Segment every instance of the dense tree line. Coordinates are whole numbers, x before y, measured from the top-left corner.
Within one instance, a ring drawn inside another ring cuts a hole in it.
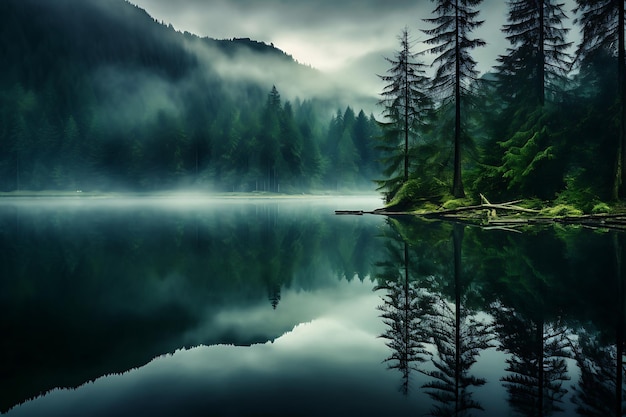
[[[411,140],[411,171],[402,188],[383,181],[381,189],[388,198],[429,198],[435,201],[464,195],[464,187],[473,198],[481,193],[500,199],[524,197],[567,201],[591,211],[595,204],[624,197],[624,86],[624,6],[623,1],[579,2],[575,11],[576,20],[571,20],[563,4],[552,0],[534,2],[508,1],[507,23],[501,28],[510,45],[498,59],[498,63],[491,72],[478,77],[471,50],[485,44],[482,40],[469,38],[469,32],[485,22],[478,20],[480,1],[459,1],[437,0],[433,19],[423,19],[434,28],[422,30],[430,37],[426,43],[436,45],[424,51],[432,57],[436,71],[425,91],[433,98],[435,111],[422,120],[421,129],[413,134]],[[567,40],[568,24],[577,25],[582,37],[579,44],[574,46]],[[403,138],[396,136],[396,154],[400,155]],[[403,121],[401,116],[392,128],[399,129]],[[393,66],[388,74],[396,79]],[[393,106],[387,102],[385,107],[389,112]],[[403,41],[399,50],[406,49]]]
[[[319,76],[313,69],[300,65],[283,52],[261,42],[244,39],[220,41],[178,32],[172,27],[154,21],[145,11],[122,0],[104,2],[65,0],[59,2],[7,1],[0,4],[0,55],[3,63],[0,73],[0,191],[58,189],[105,190],[110,189],[149,190],[192,187],[222,191],[299,191],[364,186],[372,189],[371,178],[380,176],[370,142],[378,129],[375,120],[337,102],[311,97],[281,98],[279,80],[227,77],[218,67],[232,65],[232,72],[246,57],[249,69],[259,65],[284,65],[289,71],[313,81]],[[333,117],[335,108],[344,108]]]

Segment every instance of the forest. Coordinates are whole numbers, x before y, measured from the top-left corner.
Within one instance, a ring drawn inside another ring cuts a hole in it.
[[[65,0],[52,2],[10,0],[0,3],[0,54],[3,64],[0,71],[0,191],[44,190],[95,191],[147,191],[181,189],[238,192],[293,192],[365,188],[373,191],[372,180],[379,170],[370,139],[377,135],[378,126],[372,115],[354,109],[329,94],[306,96],[292,93],[293,85],[304,82],[318,86],[325,81],[320,73],[270,45],[245,38],[225,40],[202,38],[155,21],[143,10],[123,0],[105,2]],[[261,79],[256,73],[269,66],[270,75]],[[289,99],[283,98],[281,84],[289,93]]]
[[[388,202],[423,201],[439,204],[451,199],[476,199],[480,192],[497,201],[519,198],[566,202],[586,212],[601,211],[626,196],[626,169],[624,99],[624,6],[622,1],[604,0],[592,4],[578,0],[573,11],[553,0],[508,2],[507,22],[501,29],[509,44],[490,72],[479,74],[472,53],[486,42],[472,36],[472,31],[491,22],[480,20],[482,0],[435,0],[432,16],[414,16],[426,39],[419,51],[408,27],[400,31],[397,53],[388,58],[388,72],[379,76],[386,87],[379,93],[380,117],[357,110],[348,92],[333,88],[319,71],[301,64],[274,46],[245,38],[224,40],[202,38],[153,19],[143,10],[124,0],[106,2],[65,0],[49,2],[7,0],[0,5],[0,54],[3,64],[0,73],[0,191],[38,190],[149,191],[182,188],[233,192],[303,192],[325,190],[379,189]],[[265,77],[259,75],[263,68],[271,69]]]
[[[624,140],[624,2],[611,0],[592,2],[577,0],[573,10],[567,10],[563,3],[552,0],[529,2],[516,0],[507,2],[507,22],[501,29],[510,46],[497,58],[497,65],[489,72],[479,76],[472,53],[485,45],[485,40],[471,37],[475,29],[491,22],[480,20],[481,0],[450,1],[437,0],[431,17],[422,21],[425,49],[417,51],[408,29],[401,32],[396,56],[389,58],[389,71],[382,77],[386,84],[383,94],[384,118],[381,146],[385,176],[378,183],[387,200],[400,207],[416,201],[438,203],[466,197],[476,201],[481,193],[499,201],[523,198],[569,204],[585,212],[606,211],[608,202],[618,202],[626,194]],[[435,72],[431,77],[427,73],[430,58]],[[567,36],[572,30],[580,36]]]

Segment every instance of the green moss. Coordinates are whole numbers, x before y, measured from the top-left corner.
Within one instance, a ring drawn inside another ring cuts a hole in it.
[[[545,208],[545,202],[541,200],[536,198],[531,198],[533,199],[526,199],[519,203],[518,205],[521,207],[529,209],[537,210],[541,210]]]
[[[591,213],[594,214],[607,214],[611,212],[611,208],[605,203],[604,202],[600,202],[596,204],[592,207]]]
[[[427,203],[424,203],[414,207],[413,210],[416,214],[420,214],[433,212],[437,210],[440,207],[430,202],[425,202]]]
[[[544,216],[553,217],[580,216],[584,213],[575,207],[570,205],[560,204],[555,205],[557,206],[549,207],[545,208],[541,210],[540,214]]]
[[[436,209],[435,205],[440,200],[440,196],[432,194],[433,190],[430,183],[417,179],[411,179],[401,186],[401,187],[386,207],[387,210],[392,211],[412,211],[418,209],[427,211],[434,207]]]
[[[593,208],[601,202],[598,197],[590,187],[580,187],[576,185],[575,181],[571,181],[566,178],[567,186],[561,193],[559,193],[555,201],[555,204],[560,204],[572,206],[583,211],[585,213],[592,213]]]
[[[471,200],[467,198],[462,198],[464,199],[454,199],[448,200],[444,202],[442,207],[447,210],[460,208],[461,207],[465,207],[473,204]]]

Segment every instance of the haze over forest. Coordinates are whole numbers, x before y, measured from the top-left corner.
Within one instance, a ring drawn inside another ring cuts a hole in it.
[[[461,128],[454,129],[452,102],[446,91],[422,85],[432,105],[412,130],[406,179],[402,179],[402,141],[379,122],[381,91],[364,92],[343,81],[351,76],[334,77],[297,62],[288,52],[248,37],[218,40],[180,31],[151,17],[146,11],[124,0],[5,0],[0,5],[0,55],[5,63],[0,69],[0,190],[119,190],[150,191],[184,187],[215,191],[254,191],[297,192],[315,190],[381,189],[391,199],[410,178],[412,195],[431,196],[449,193],[461,169],[468,194],[480,192],[501,198],[526,197],[579,199],[595,203],[622,196],[621,142],[619,128],[624,106],[613,88],[617,79],[616,46],[610,29],[605,44],[590,46],[583,19],[551,1],[545,3],[546,22],[529,30],[525,39],[510,32],[517,18],[508,11],[509,45],[503,48],[492,72],[478,73],[474,56],[484,45],[471,48],[463,65],[468,71],[460,81],[463,92],[456,101],[463,107]],[[502,21],[493,22],[486,2],[473,2],[483,25],[499,31]],[[419,33],[420,39],[429,38],[420,29],[433,27],[432,15],[414,16],[415,26],[408,34]],[[409,55],[431,75],[437,68],[427,68],[436,55]],[[396,57],[379,57],[389,67]],[[456,158],[456,148],[462,149],[462,157]]]
[[[4,64],[0,70],[0,139],[4,145],[0,155],[0,189],[4,191],[57,189],[70,190],[149,190],[185,187],[219,191],[289,191],[317,188],[332,189],[362,186],[371,189],[376,167],[369,140],[377,126],[370,115],[348,105],[361,103],[374,109],[375,97],[358,97],[310,67],[298,64],[290,55],[270,45],[249,39],[214,40],[180,32],[151,18],[145,11],[123,0],[63,0],[59,1],[11,0],[0,3],[0,51]]]

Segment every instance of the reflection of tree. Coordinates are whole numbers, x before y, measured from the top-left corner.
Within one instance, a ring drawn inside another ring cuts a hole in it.
[[[614,343],[606,343],[601,332],[588,332],[580,330],[578,341],[574,349],[575,355],[581,374],[578,387],[573,388],[576,392],[573,402],[577,405],[577,410],[580,415],[589,416],[611,416],[618,417],[624,415],[624,397],[626,393],[624,389],[624,343],[625,312],[626,302],[624,280],[624,261],[626,257],[624,241],[625,236],[614,234],[612,243],[614,258],[615,294],[614,303],[610,304],[613,310],[609,316],[614,320],[607,327],[614,327],[606,333],[612,333],[610,337],[614,339]]]
[[[561,321],[561,310],[558,298],[565,292],[563,283],[557,277],[564,277],[562,266],[553,261],[563,257],[562,246],[539,233],[520,240],[515,240],[510,237],[498,248],[500,260],[506,266],[494,282],[498,300],[492,303],[492,311],[500,344],[499,349],[509,354],[507,361],[506,374],[501,380],[508,393],[508,400],[512,409],[525,416],[544,416],[562,410],[563,398],[567,391],[562,385],[569,379],[566,359],[571,356],[569,345],[568,331]]]
[[[281,290],[280,286],[276,285],[274,285],[268,289],[268,298],[273,308],[275,311],[281,299]]]
[[[425,372],[434,380],[424,385],[430,396],[441,404],[434,407],[432,415],[453,416],[463,415],[471,409],[482,409],[481,405],[473,399],[470,387],[484,385],[486,380],[472,376],[469,371],[481,350],[491,347],[488,327],[474,318],[465,315],[458,304],[453,306],[444,300],[439,300],[436,306],[439,316],[432,329],[432,334],[436,349],[436,357],[432,360],[436,370]]]
[[[581,332],[575,350],[575,356],[581,373],[578,386],[574,388],[575,394],[573,401],[577,406],[577,413],[582,416],[605,417],[618,417],[624,415],[623,408],[624,388],[622,384],[624,369],[624,363],[623,352],[617,353],[617,346],[604,343],[595,335]]]
[[[392,350],[392,354],[386,360],[390,369],[398,369],[402,374],[402,380],[401,391],[407,396],[411,371],[418,370],[417,364],[424,362],[428,353],[425,348],[425,342],[427,338],[425,322],[429,314],[432,299],[412,276],[414,272],[409,260],[409,244],[399,238],[387,243],[388,260],[378,264],[382,271],[378,277],[380,284],[374,289],[387,291],[382,297],[383,303],[379,308],[383,321],[389,328],[380,336],[387,339],[386,345]]]
[[[328,256],[331,266],[339,278],[350,281],[355,277],[362,281],[374,273],[372,259],[376,258],[381,251],[383,242],[378,237],[379,231],[368,223],[368,219],[363,217],[340,216],[331,219],[332,223],[328,222],[323,228],[328,234],[321,243],[326,247],[333,247],[334,249]]]
[[[570,356],[568,350],[569,342],[565,328],[559,324],[553,324],[545,323],[542,318],[531,318],[525,317],[513,309],[502,306],[498,306],[494,313],[497,329],[501,345],[501,350],[511,354],[507,361],[506,375],[502,379],[509,395],[509,404],[524,416],[541,416],[548,415],[556,411],[563,411],[558,405],[567,391],[562,385],[564,381],[568,380],[566,358]]]
[[[431,332],[436,351],[433,360],[434,370],[424,372],[433,379],[424,385],[429,395],[438,403],[433,407],[432,414],[439,416],[456,416],[467,415],[473,408],[482,410],[482,406],[472,398],[471,388],[485,384],[486,380],[472,376],[469,371],[482,350],[492,347],[491,327],[477,319],[464,304],[464,288],[467,292],[468,286],[462,282],[462,267],[461,250],[464,231],[463,226],[455,224],[453,231],[454,265],[454,279],[453,284],[454,304],[441,297],[434,306],[437,317],[433,320]]]

